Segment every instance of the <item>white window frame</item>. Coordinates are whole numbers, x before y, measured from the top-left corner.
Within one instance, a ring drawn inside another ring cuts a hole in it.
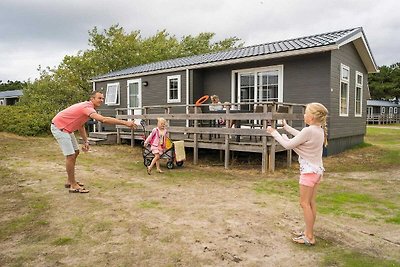
[[[118,82],[116,83],[108,83],[107,86],[105,101],[105,104],[109,106],[116,106],[120,104],[120,83]],[[115,90],[115,95],[113,99],[110,99],[112,95],[111,94],[112,92],[110,91],[112,86],[116,86]]]
[[[396,114],[398,113],[398,108],[396,107],[394,107],[393,113]]]
[[[170,76],[167,76],[167,103],[180,103],[181,101],[181,75],[174,75]],[[171,91],[170,84],[170,80],[174,80],[172,79],[177,79],[177,81],[178,89],[177,87],[178,93],[178,98],[176,99],[170,99],[170,89]]]
[[[4,103],[6,102],[2,99],[0,99],[0,106],[5,105]]]
[[[232,99],[231,97],[231,102],[235,103],[236,102],[240,103],[240,92],[239,77],[237,80],[237,88],[235,93],[235,75],[236,73],[238,78],[241,74],[245,74],[252,73],[254,76],[254,86],[257,87],[255,91],[254,98],[258,100],[258,96],[257,73],[262,72],[277,71],[278,73],[278,102],[283,102],[283,76],[284,66],[282,65],[272,65],[272,66],[256,68],[244,69],[233,70],[232,73],[232,80],[231,82],[232,86],[231,91]],[[234,98],[235,94],[236,94],[237,99]]]
[[[384,115],[386,111],[385,112],[385,107],[381,107],[381,115]]]
[[[355,117],[362,117],[363,103],[363,75],[361,72],[357,71],[356,70],[355,81],[355,105],[354,107]],[[361,112],[357,113],[357,91],[358,87],[360,90],[360,111]],[[361,83],[358,83],[358,79],[359,75],[361,78]]]
[[[343,64],[341,64],[340,73],[339,95],[339,112],[340,116],[349,116],[349,90],[350,90],[349,86],[350,68],[347,66]],[[347,84],[346,107],[346,113],[342,113],[342,83]],[[348,72],[348,76],[346,80],[343,76],[343,70],[347,70]]]

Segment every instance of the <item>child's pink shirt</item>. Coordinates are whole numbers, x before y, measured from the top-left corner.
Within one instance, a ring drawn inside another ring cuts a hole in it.
[[[87,122],[89,118],[92,113],[96,113],[93,103],[89,101],[79,103],[75,104],[61,111],[53,118],[52,122],[57,128],[66,132],[71,133],[79,129]]]

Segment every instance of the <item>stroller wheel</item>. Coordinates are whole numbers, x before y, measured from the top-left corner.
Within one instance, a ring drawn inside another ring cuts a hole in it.
[[[174,165],[173,161],[168,161],[167,164],[167,168],[169,169],[173,169]]]
[[[179,167],[181,167],[184,163],[184,161],[179,161],[175,163],[177,164],[176,165]]]
[[[145,167],[150,166],[152,159],[148,158],[145,158],[144,161],[144,166],[147,166]]]

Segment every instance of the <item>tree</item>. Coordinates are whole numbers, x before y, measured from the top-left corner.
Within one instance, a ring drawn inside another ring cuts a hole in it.
[[[18,90],[22,90],[27,84],[27,82],[15,81],[10,81],[9,79],[6,83],[2,83],[4,82],[0,80],[0,91]]]
[[[368,79],[371,97],[373,99],[385,99],[387,100],[396,98],[398,101],[400,98],[400,63],[396,63],[389,66],[383,66],[379,68],[379,72],[374,74],[370,75]]]
[[[48,67],[44,68],[39,67],[40,77],[33,82],[27,83],[23,96],[18,104],[20,109],[29,111],[30,117],[40,118],[35,124],[35,131],[29,131],[29,136],[41,132],[48,131],[48,121],[59,111],[72,104],[86,100],[92,89],[89,80],[95,76],[122,69],[152,62],[224,50],[242,46],[236,37],[229,38],[213,43],[214,33],[201,33],[196,36],[189,35],[179,39],[163,30],[147,38],[142,38],[139,30],[126,33],[120,25],[113,25],[109,28],[100,33],[96,27],[89,31],[89,49],[85,51],[80,51],[75,55],[66,55],[58,67],[52,69]],[[30,129],[32,119],[26,119],[22,113],[19,128]],[[8,129],[6,124],[0,117],[0,124],[3,123],[3,129]]]

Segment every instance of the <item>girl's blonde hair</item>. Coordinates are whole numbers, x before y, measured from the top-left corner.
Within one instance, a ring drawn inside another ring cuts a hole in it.
[[[327,138],[328,134],[327,121],[328,113],[329,113],[326,107],[323,105],[319,103],[313,102],[315,103],[309,103],[306,107],[306,111],[310,112],[314,117],[314,119],[321,123],[322,128],[323,126],[324,132],[324,146],[326,147],[328,144]]]
[[[157,118],[157,120],[158,124],[162,123],[166,124],[166,120],[162,117],[161,117]]]

